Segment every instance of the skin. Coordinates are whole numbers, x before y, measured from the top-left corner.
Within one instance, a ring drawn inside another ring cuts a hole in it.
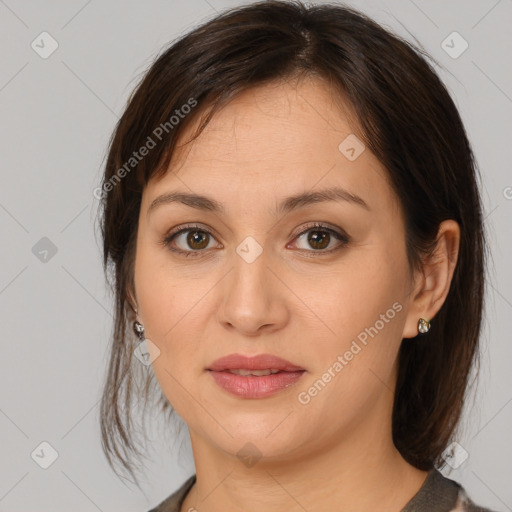
[[[151,180],[143,192],[136,249],[134,302],[147,336],[161,351],[152,368],[165,395],[189,429],[198,480],[180,510],[216,511],[298,511],[343,510],[347,512],[399,511],[420,488],[428,474],[408,464],[392,444],[391,416],[397,369],[397,355],[402,339],[416,336],[418,318],[432,319],[445,301],[456,262],[460,236],[457,222],[449,220],[441,223],[436,253],[424,263],[423,271],[412,273],[407,265],[403,214],[381,164],[367,147],[353,162],[337,149],[341,141],[358,130],[348,104],[339,104],[339,96],[317,79],[307,78],[296,83],[280,82],[246,91],[218,112],[196,142],[180,148],[163,178]],[[216,385],[206,369],[214,360],[231,353],[251,354],[272,353],[307,369],[299,383],[264,400],[233,397]],[[298,396],[322,376],[365,328],[372,326],[396,301],[403,307],[308,404],[299,403]],[[319,202],[276,217],[271,211],[284,197],[337,185],[363,198],[370,210],[346,201]],[[163,204],[148,212],[149,205],[157,196],[174,190],[210,196],[225,207],[225,214],[202,211],[179,203]],[[195,222],[213,234],[191,246],[185,233],[170,243],[181,250],[202,251],[197,258],[173,253],[160,242],[171,229]],[[333,235],[320,245],[309,244],[307,237],[319,231],[307,225],[318,221],[350,236],[344,247]],[[235,251],[247,236],[253,237],[264,251],[250,264]],[[262,456],[254,466],[248,468],[236,454],[249,441]],[[195,124],[182,135],[188,140]]]

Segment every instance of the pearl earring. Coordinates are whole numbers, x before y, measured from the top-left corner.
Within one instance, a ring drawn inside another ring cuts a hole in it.
[[[420,334],[424,334],[428,332],[430,329],[431,325],[429,321],[423,318],[420,318],[418,322],[418,331]]]

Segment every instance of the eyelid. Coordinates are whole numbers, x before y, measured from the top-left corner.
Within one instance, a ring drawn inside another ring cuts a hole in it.
[[[172,229],[165,234],[165,239],[169,239],[169,238],[182,232],[195,229],[199,231],[203,231],[209,234],[217,236],[216,231],[212,228],[208,226],[204,225],[203,226],[196,223],[192,223],[190,224],[186,224],[180,225]]]
[[[299,229],[293,232],[290,236],[294,239],[302,235],[306,232],[311,230],[315,228],[337,234],[337,235],[346,237],[347,239],[349,238],[347,234],[341,228],[334,226],[327,222],[315,221],[301,225]]]

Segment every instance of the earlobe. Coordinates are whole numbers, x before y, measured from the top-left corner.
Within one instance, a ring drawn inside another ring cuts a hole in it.
[[[448,219],[439,224],[436,246],[431,255],[425,257],[421,273],[416,282],[416,286],[409,304],[407,316],[402,338],[413,338],[420,334],[426,334],[430,328],[430,322],[441,308],[447,297],[457,262],[460,240],[460,228],[456,220]]]

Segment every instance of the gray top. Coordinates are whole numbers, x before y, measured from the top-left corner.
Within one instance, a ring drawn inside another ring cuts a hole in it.
[[[470,500],[462,486],[458,483],[443,476],[438,470],[434,468],[429,472],[425,481],[420,489],[411,499],[400,512],[494,512],[489,509],[477,506]],[[181,487],[157,506],[148,512],[180,512],[181,507],[186,495],[196,481],[196,475],[193,475],[187,479]]]

